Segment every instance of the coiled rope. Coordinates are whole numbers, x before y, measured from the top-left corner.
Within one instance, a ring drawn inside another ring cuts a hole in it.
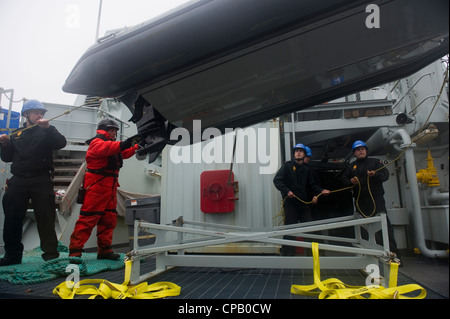
[[[68,248],[59,242],[57,249],[60,254],[59,258],[48,261],[44,261],[42,257],[43,252],[40,247],[24,252],[22,259],[22,263],[18,264],[0,267],[0,281],[6,281],[12,284],[17,285],[34,284],[41,283],[61,277],[68,277],[67,266],[71,264],[76,264],[80,275],[85,276],[93,275],[108,270],[118,270],[123,268],[124,264],[120,260],[116,261],[108,260],[98,260],[95,253],[85,253],[83,258],[69,257]],[[125,255],[121,254],[124,259]]]

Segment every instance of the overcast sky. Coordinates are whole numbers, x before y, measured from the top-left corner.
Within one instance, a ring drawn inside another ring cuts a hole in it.
[[[75,101],[76,95],[64,93],[62,87],[71,70],[83,53],[94,43],[96,34],[100,0],[0,0],[0,88],[7,89],[14,89],[14,100],[17,101],[23,98],[40,100],[44,102],[67,104],[71,105]],[[103,0],[99,31],[100,37],[108,30],[135,25],[161,14],[188,1],[187,0]],[[1,98],[1,106],[7,109],[10,105],[4,94]],[[13,103],[13,110],[17,111],[21,109],[23,102]]]

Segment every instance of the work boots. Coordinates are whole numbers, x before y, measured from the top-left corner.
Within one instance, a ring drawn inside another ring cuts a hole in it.
[[[3,266],[8,266],[17,264],[21,264],[21,259],[12,258],[6,257],[2,257],[4,258],[0,258],[0,267]]]
[[[100,254],[98,254],[97,257],[97,259],[101,259],[116,260],[120,258],[120,255],[116,253],[112,252],[108,252],[110,253]]]

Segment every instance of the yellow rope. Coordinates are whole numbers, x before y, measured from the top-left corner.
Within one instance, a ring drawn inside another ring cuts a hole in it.
[[[373,205],[373,209],[370,215],[365,215],[363,211],[360,209],[359,205],[359,201],[361,190],[361,185],[358,178],[358,193],[357,197],[355,201],[355,204],[359,212],[366,218],[371,217],[375,214],[376,208],[376,206],[375,201],[370,188],[369,180],[369,174],[367,177],[367,185],[370,197],[371,197]],[[283,217],[283,223],[284,221],[284,204],[288,196],[286,196],[286,197],[282,199],[280,212],[272,218],[274,219],[278,217]],[[301,199],[294,194],[292,198],[294,198],[303,203],[307,205],[315,203],[314,202],[314,200],[309,201],[305,201]],[[352,185],[354,186],[351,186],[335,190],[330,190],[330,194],[350,189],[356,186],[357,185]],[[314,196],[318,199],[323,193],[321,193],[316,196]]]
[[[370,181],[369,175],[367,175],[367,186],[369,194],[373,204],[373,209],[370,215],[368,216],[366,216],[359,206],[359,201],[361,190],[361,185],[359,181],[359,179],[357,179],[358,181],[358,187],[359,185],[358,193],[357,197],[355,201],[355,204],[359,212],[366,218],[371,217],[375,214],[376,210],[376,204],[370,188],[369,179]]]
[[[272,218],[274,219],[278,217],[283,217],[283,222],[284,220],[284,205],[285,201],[289,198],[287,195],[286,197],[282,199],[280,212]],[[294,198],[303,203],[307,205],[312,204],[314,203],[314,199],[310,201],[305,201],[301,199],[294,194],[292,198]],[[351,186],[347,187],[335,190],[330,190],[330,194],[342,191],[353,188],[355,186]],[[315,195],[316,199],[317,199],[324,193],[319,193],[321,194]]]

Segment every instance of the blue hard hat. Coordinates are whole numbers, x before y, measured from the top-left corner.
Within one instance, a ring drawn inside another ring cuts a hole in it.
[[[361,147],[365,147],[367,150],[367,145],[362,141],[360,140],[358,140],[354,142],[352,147],[352,151],[354,151],[356,148]]]
[[[312,157],[312,151],[310,147],[306,146],[305,145],[306,156]]]
[[[295,151],[295,149],[303,149],[305,152],[306,154],[306,146],[304,144],[298,143],[300,144],[296,144],[293,148],[293,151]]]
[[[22,108],[21,115],[23,116],[25,112],[29,111],[30,110],[41,110],[45,114],[47,111],[42,103],[37,100],[27,100],[29,101],[25,102]]]

